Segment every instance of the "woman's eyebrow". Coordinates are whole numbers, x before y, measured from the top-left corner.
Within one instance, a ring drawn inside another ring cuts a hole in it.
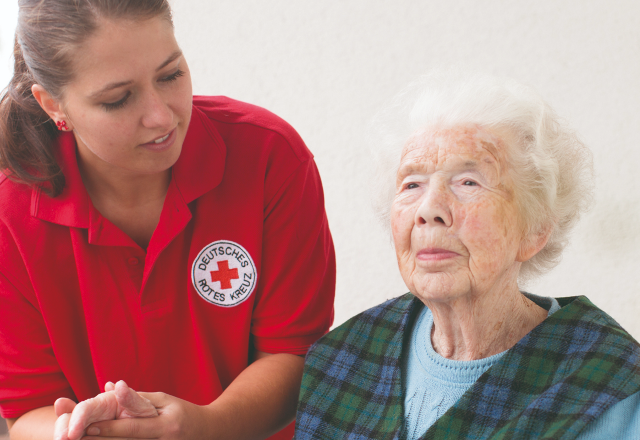
[[[100,90],[90,94],[89,97],[94,99],[99,97],[103,94],[111,90],[121,87],[126,86],[132,83],[131,79],[130,81],[126,81],[114,83],[111,83],[101,89]]]
[[[419,173],[424,172],[427,167],[423,163],[416,161],[409,161],[399,166],[397,172],[398,175],[407,176],[415,173]]]
[[[107,92],[114,89],[125,86],[130,85],[133,81],[125,81],[121,82],[113,83],[107,85],[98,91],[90,94],[89,97],[94,99]],[[156,70],[156,72],[159,71],[178,58],[183,55],[181,50],[177,50],[170,55]]]
[[[182,55],[182,51],[178,49],[178,50],[172,53],[156,70],[156,72],[162,69]]]

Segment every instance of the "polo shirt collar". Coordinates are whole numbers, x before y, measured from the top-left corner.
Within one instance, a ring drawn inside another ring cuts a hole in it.
[[[187,134],[185,138],[180,156],[172,169],[172,180],[186,205],[216,187],[221,182],[224,172],[226,149],[224,142],[213,124],[204,113],[194,106]],[[65,177],[65,186],[61,194],[54,198],[45,194],[40,187],[33,188],[31,203],[31,215],[42,220],[69,227],[89,228],[92,221],[92,212],[94,208],[82,181],[77,162],[75,138],[71,132],[59,133],[55,147],[57,158]]]
[[[210,119],[197,107],[193,106],[191,120],[179,159],[173,167],[172,177],[187,204],[218,186],[222,180],[225,168],[226,148],[223,139]]]
[[[65,177],[65,185],[61,194],[53,198],[44,193],[39,185],[33,188],[31,202],[31,215],[42,220],[61,225],[71,227],[88,228],[90,223],[90,209],[92,205],[90,199],[82,181],[77,164],[75,138],[71,132],[59,133],[55,147],[56,157]]]

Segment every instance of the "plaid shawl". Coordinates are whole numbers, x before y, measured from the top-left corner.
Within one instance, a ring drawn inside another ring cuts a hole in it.
[[[610,317],[591,303],[586,297],[559,298],[561,309],[549,317],[516,344],[473,385],[424,435],[423,439],[573,439],[609,407],[640,390],[640,345]],[[408,294],[382,304],[354,317],[319,340],[308,352],[300,395],[295,439],[399,439],[403,416],[403,400],[401,380],[401,355],[410,324],[421,307],[421,302]]]

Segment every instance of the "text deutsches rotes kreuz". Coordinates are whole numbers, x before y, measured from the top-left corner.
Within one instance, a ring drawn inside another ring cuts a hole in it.
[[[255,266],[249,254],[242,246],[237,243],[222,240],[211,243],[203,248],[194,261],[192,268],[192,281],[195,289],[202,298],[211,303],[224,307],[233,307],[245,301],[251,294],[255,288],[257,275]]]

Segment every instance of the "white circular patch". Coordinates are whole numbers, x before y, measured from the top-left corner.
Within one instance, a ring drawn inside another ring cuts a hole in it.
[[[251,256],[241,245],[228,241],[216,241],[204,247],[192,264],[192,278],[193,286],[202,298],[211,303],[224,307],[233,307],[245,301],[251,294],[256,286],[257,272]]]

